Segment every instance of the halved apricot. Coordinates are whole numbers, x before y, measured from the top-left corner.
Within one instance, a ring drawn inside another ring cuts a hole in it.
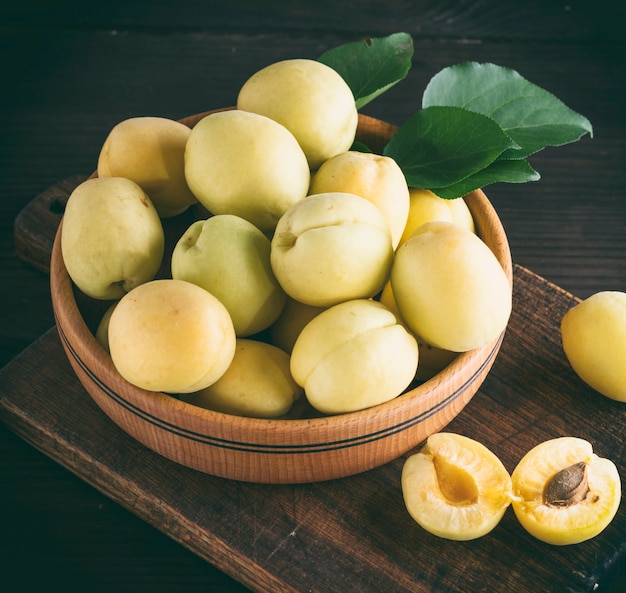
[[[485,535],[497,525],[511,502],[511,477],[499,458],[482,444],[470,438],[454,433],[440,432],[429,437],[421,450],[407,459],[402,471],[402,487],[405,504],[409,513],[418,524],[428,531],[440,537],[455,540],[471,540]]]
[[[531,449],[520,461],[511,476],[514,496],[512,504],[515,513],[522,526],[534,537],[549,544],[560,545],[574,544],[593,538],[606,528],[615,516],[621,500],[621,485],[619,473],[614,463],[593,453],[592,445],[584,439],[573,437],[560,437],[543,442]]]

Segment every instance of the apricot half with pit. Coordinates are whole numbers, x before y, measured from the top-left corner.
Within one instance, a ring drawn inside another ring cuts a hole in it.
[[[499,458],[481,443],[465,436],[453,433],[440,432],[430,436],[421,450],[407,459],[403,467],[401,482],[405,504],[410,515],[424,529],[440,537],[453,540],[472,540],[489,533],[499,522],[511,502],[511,477]]]
[[[522,526],[537,539],[553,545],[565,545],[579,543],[595,537],[609,525],[618,510],[621,497],[621,483],[617,468],[611,460],[600,457],[593,452],[591,443],[583,439],[574,437],[560,437],[543,442],[531,449],[520,461],[511,476],[514,496],[512,504],[514,512]]]

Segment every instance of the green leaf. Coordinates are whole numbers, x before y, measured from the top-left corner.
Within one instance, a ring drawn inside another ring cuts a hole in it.
[[[411,66],[411,61],[413,54],[413,44],[412,37],[406,33],[396,33],[385,37],[374,38],[348,43],[329,50],[320,56],[317,60],[336,70],[344,79],[353,92],[357,109],[362,107],[406,77]]]
[[[583,116],[573,111],[553,95],[525,79],[514,70],[489,63],[464,62],[444,69],[434,76],[425,89],[422,102],[422,108],[434,106],[456,106],[488,116],[498,123],[501,127],[520,147],[505,152],[501,158],[523,158],[548,146],[558,146],[576,141],[585,134],[593,134],[591,123]]]
[[[402,170],[410,186],[425,188],[449,186],[477,173],[492,163],[506,150],[517,146],[494,121],[483,115],[457,107],[440,107],[436,106],[417,111],[406,123],[401,126],[384,148],[383,154],[394,159]]]
[[[349,150],[354,151],[366,153],[372,153],[372,151],[366,144],[359,141],[355,140],[351,146]]]
[[[461,197],[472,191],[497,182],[522,183],[540,180],[540,175],[524,160],[496,160],[484,169],[454,184],[445,187],[435,188],[428,188],[440,197],[446,199],[453,199]]]

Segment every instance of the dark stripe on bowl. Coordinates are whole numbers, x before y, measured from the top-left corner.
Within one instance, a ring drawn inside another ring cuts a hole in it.
[[[188,430],[172,424],[145,411],[125,399],[105,383],[87,366],[73,347],[62,328],[57,324],[60,336],[76,362],[90,379],[96,385],[110,398],[128,411],[160,429],[194,441],[213,446],[228,449],[256,453],[295,454],[330,451],[352,447],[382,439],[409,429],[422,422],[444,408],[459,397],[469,385],[473,383],[498,352],[504,334],[502,334],[489,355],[471,377],[446,398],[427,410],[394,426],[364,435],[322,443],[308,444],[277,444],[249,443],[224,439]]]

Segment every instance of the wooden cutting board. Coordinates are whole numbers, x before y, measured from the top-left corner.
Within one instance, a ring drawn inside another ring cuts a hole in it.
[[[594,591],[608,582],[614,565],[622,562],[626,551],[626,505],[622,504],[614,521],[596,538],[575,546],[556,547],[541,543],[524,532],[509,507],[501,523],[488,535],[471,542],[452,542],[429,535],[410,519],[403,504],[400,479],[404,457],[377,469],[353,477],[321,483],[290,486],[241,483],[202,474],[160,457],[125,434],[99,410],[75,377],[65,357],[55,329],[51,329],[0,371],[0,419],[29,443],[126,508],[251,589],[258,592],[329,593],[419,593],[505,591],[510,593]],[[595,393],[576,377],[561,351],[559,319],[578,299],[517,264],[514,270],[514,310],[501,351],[487,380],[463,412],[446,429],[480,440],[502,459],[509,472],[530,448],[544,440],[564,435],[578,436],[590,441],[599,455],[611,458],[626,478],[626,455],[622,440],[626,427],[626,406]],[[46,199],[61,205],[77,178],[43,193],[16,222],[16,245],[37,245],[23,258],[46,270],[46,246],[54,229],[53,216],[38,234],[29,221],[46,216]]]

